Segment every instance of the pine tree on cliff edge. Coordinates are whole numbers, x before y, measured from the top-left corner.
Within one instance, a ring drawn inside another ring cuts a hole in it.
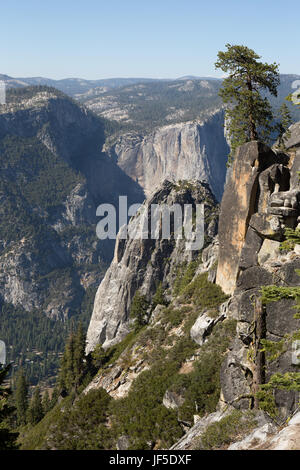
[[[273,112],[270,104],[267,98],[261,95],[261,91],[269,91],[272,95],[277,96],[277,88],[280,81],[277,63],[271,64],[259,62],[260,56],[246,46],[226,44],[227,52],[218,52],[218,60],[215,64],[216,68],[221,70],[228,75],[223,81],[223,85],[219,93],[224,102],[227,106],[226,113],[226,122],[227,128],[231,142],[231,152],[229,156],[229,163],[237,147],[247,142],[257,140],[266,141],[272,131]]]

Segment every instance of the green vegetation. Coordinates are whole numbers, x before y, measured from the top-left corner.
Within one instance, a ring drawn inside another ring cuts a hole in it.
[[[151,448],[150,442],[160,442],[160,447],[167,448],[177,440],[183,434],[178,423],[176,413],[165,408],[162,403],[163,396],[166,389],[172,380],[172,376],[175,374],[179,364],[168,360],[163,362],[159,360],[150,371],[146,371],[139,375],[133,384],[127,397],[112,403],[113,424],[117,436],[124,434],[130,436],[130,449],[147,449]]]
[[[267,91],[273,96],[277,97],[277,89],[279,82],[278,64],[270,64],[259,62],[260,56],[246,46],[226,44],[227,52],[218,52],[218,60],[215,65],[217,69],[221,69],[225,73],[230,75],[222,81],[224,82],[220,91],[220,95],[227,107],[226,112],[228,130],[231,141],[231,150],[230,157],[232,157],[237,147],[247,142],[257,140],[266,141],[270,136],[273,129],[273,112],[269,101],[267,97],[262,95],[261,91]]]
[[[33,385],[45,380],[51,384],[58,371],[59,361],[59,355],[63,350],[67,334],[70,326],[70,322],[64,323],[49,319],[45,314],[37,312],[31,313],[25,311],[20,307],[13,307],[12,305],[2,304],[0,312],[1,316],[0,329],[0,337],[5,342],[8,347],[7,353],[8,361],[15,363],[11,373],[12,380],[14,376],[17,367],[22,367],[28,382]]]
[[[260,385],[257,395],[260,408],[268,413],[275,419],[278,414],[274,394],[275,390],[300,391],[300,374],[297,370],[292,372],[278,373],[272,374],[268,382]],[[293,299],[296,303],[294,307],[297,310],[294,316],[295,320],[300,318],[300,287],[292,287],[274,286],[263,286],[261,290],[262,294],[262,304],[265,305],[272,302],[276,302],[285,299]],[[290,334],[286,334],[280,341],[272,341],[264,338],[260,341],[262,346],[261,351],[266,354],[267,363],[271,363],[276,360],[291,347],[293,341],[300,340],[300,331],[299,329]],[[300,270],[295,271],[300,275]]]
[[[4,382],[7,378],[10,366],[4,368],[0,365],[0,450],[14,450],[18,448],[16,442],[18,434],[11,430],[8,421],[11,415],[15,411],[13,407],[9,405],[9,398],[11,391],[8,387],[4,385]]]
[[[52,407],[52,406],[48,390],[46,388],[46,392],[45,390],[42,400],[42,407],[44,414],[48,413]]]
[[[300,229],[295,228],[297,229],[294,230],[290,228],[286,228],[285,231],[285,239],[280,245],[280,250],[283,251],[292,251],[294,248],[296,244],[300,244]]]
[[[193,261],[188,264],[186,263],[179,267],[177,271],[177,275],[175,281],[173,291],[174,295],[181,295],[187,286],[192,280],[195,275],[196,270],[199,264],[199,261]]]
[[[263,385],[263,389],[266,390],[274,390],[278,389],[281,390],[300,391],[300,372],[287,372],[283,374],[279,373],[274,374],[271,378],[267,384]]]
[[[208,116],[214,110],[220,108],[222,103],[218,93],[222,84],[222,80],[216,79],[192,79],[190,80],[182,80],[162,81],[132,84],[109,90],[98,96],[92,96],[88,94],[83,94],[77,98],[100,115],[104,111],[101,105],[97,111],[97,103],[101,104],[105,103],[112,105],[112,109],[119,109],[125,113],[124,119],[117,121],[102,118],[108,145],[112,144],[122,133],[133,132],[140,134],[145,134],[160,126],[173,123],[200,120]],[[269,100],[275,113],[290,92],[292,83],[296,78],[291,75],[280,75],[281,82],[278,88],[278,97],[267,94]],[[300,119],[300,110],[288,103],[292,117],[295,122]]]
[[[81,323],[79,323],[76,332],[71,331],[66,344],[65,351],[61,360],[61,367],[56,386],[52,391],[51,400],[47,388],[42,396],[39,385],[34,388],[29,399],[29,388],[23,370],[19,369],[17,377],[15,389],[12,402],[15,406],[15,410],[11,419],[14,428],[20,431],[21,441],[23,436],[31,433],[48,412],[50,414],[53,407],[57,407],[57,403],[59,394],[75,399],[82,390],[82,386],[84,386],[84,380],[87,374],[87,369],[84,352],[85,342],[85,335]]]
[[[79,98],[86,106],[93,105],[92,109],[97,113],[97,102],[101,103],[106,101],[116,103],[118,107],[129,116],[114,126],[106,122],[105,126],[109,133],[114,133],[117,137],[121,132],[134,131],[141,133],[148,133],[156,127],[165,125],[170,123],[191,121],[209,116],[209,113],[219,107],[221,103],[218,93],[221,82],[218,80],[200,80],[196,79],[187,82],[179,80],[165,81],[158,81],[146,83],[129,85],[103,93],[98,97],[92,97],[89,95],[83,95]]]
[[[224,448],[231,443],[231,442],[242,438],[243,434],[249,433],[249,431],[255,427],[256,423],[254,418],[254,414],[250,411],[246,413],[236,410],[227,416],[226,416],[219,421],[208,426],[206,430],[201,437],[200,450],[212,450]]]
[[[209,337],[207,342],[202,346],[198,360],[196,361],[192,372],[188,374],[179,374],[174,381],[170,390],[178,393],[185,397],[185,402],[179,409],[179,418],[183,421],[192,423],[194,414],[198,414],[202,416],[206,413],[211,413],[215,411],[220,395],[220,368],[231,339],[233,338],[236,330],[236,322],[232,319],[219,324],[215,327],[213,335]]]
[[[108,366],[115,363],[121,355],[125,350],[130,348],[133,345],[136,338],[137,333],[138,329],[135,329],[126,336],[123,340],[116,344],[117,345],[112,346],[105,351],[105,357],[103,358],[102,365]]]
[[[56,206],[62,203],[78,183],[84,181],[84,177],[77,173],[60,158],[50,151],[35,137],[23,137],[7,135],[0,142],[0,159],[2,169],[7,171],[2,173],[1,178],[2,183],[14,181],[15,188],[28,204],[40,207],[45,209],[51,207]]]
[[[29,432],[22,436],[22,449],[30,450],[39,449],[45,450],[54,448],[60,450],[99,450],[111,448],[111,440],[109,427],[107,426],[108,420],[107,412],[111,398],[103,389],[89,391],[88,394],[80,396],[80,398],[74,402],[71,396],[64,399],[62,404],[58,404],[34,427]]]
[[[72,449],[84,449],[115,448],[117,437],[128,436],[130,449],[169,448],[183,433],[180,423],[183,420],[191,423],[193,414],[203,415],[214,410],[219,398],[220,388],[219,370],[230,341],[235,331],[235,321],[226,320],[216,326],[213,334],[208,339],[197,358],[187,372],[182,372],[182,368],[200,347],[189,336],[190,327],[199,314],[199,308],[192,305],[181,305],[175,309],[171,306],[165,306],[159,314],[158,322],[134,329],[123,341],[105,351],[100,345],[92,354],[91,361],[83,362],[84,369],[76,388],[74,376],[74,364],[75,340],[68,341],[62,364],[61,374],[64,378],[59,387],[69,381],[69,387],[63,386],[68,395],[58,404],[34,427],[21,438],[22,448],[28,449],[45,448]],[[111,364],[119,364],[124,374],[136,363],[136,353],[150,368],[141,372],[132,384],[127,396],[114,401],[102,390],[94,390],[86,395],[79,395],[83,388],[84,378],[92,366],[94,373],[100,368],[98,373],[105,376]],[[215,284],[208,283],[206,275],[201,275],[202,282],[198,281],[201,291],[202,302],[198,301],[202,308],[214,305],[215,307],[226,298]],[[178,390],[184,397],[184,404],[177,410],[167,409],[163,404],[163,397],[167,389]],[[146,305],[143,296],[137,294],[136,312],[145,312]],[[180,337],[171,334],[174,327],[178,327],[185,333]],[[196,297],[196,286],[192,287],[191,300],[200,298],[200,293]],[[84,419],[83,409],[89,407],[88,418]],[[164,297],[163,290],[159,287],[159,298]]]
[[[19,104],[20,99],[25,100],[29,100],[36,96],[37,93],[45,92],[53,94],[58,98],[62,98],[74,101],[62,92],[55,88],[41,85],[36,86],[29,86],[17,88],[9,88],[6,93],[6,102],[11,105],[15,104]]]
[[[85,348],[85,335],[81,324],[80,322],[76,332],[71,331],[71,332],[66,343],[65,350],[61,362],[61,367],[58,380],[60,389],[67,393],[71,393],[74,389],[76,391],[82,383],[84,372]]]
[[[15,407],[16,405],[17,424],[21,426],[26,424],[27,419],[28,401],[28,386],[23,370],[19,369],[16,382],[16,387],[14,395]]]
[[[33,395],[28,407],[27,414],[27,421],[30,425],[34,425],[38,423],[43,417],[44,416],[44,412],[42,402],[42,400],[39,387],[36,387],[34,391]]]
[[[183,298],[186,302],[193,302],[195,306],[200,309],[207,308],[213,308],[219,305],[225,301],[228,297],[223,292],[221,288],[217,285],[212,283],[207,280],[207,273],[199,275],[190,283],[182,290],[182,294]]]
[[[149,307],[149,303],[144,295],[143,295],[138,291],[137,290],[132,300],[130,312],[130,317],[135,320],[135,327],[138,329],[144,326],[147,322],[147,312]]]
[[[94,265],[75,260],[74,252],[84,249],[99,250],[95,229],[92,224],[61,228],[66,200],[79,184],[86,184],[85,167],[87,158],[91,155],[100,155],[100,148],[104,141],[102,120],[97,117],[88,116],[85,128],[75,122],[62,126],[61,116],[56,115],[62,105],[76,116],[84,115],[75,102],[63,93],[50,87],[34,86],[7,90],[7,106],[1,107],[0,112],[6,113],[5,124],[0,131],[0,161],[1,165],[0,186],[1,205],[0,210],[0,251],[1,263],[6,266],[19,259],[20,267],[16,267],[16,279],[25,286],[33,286],[33,300],[37,294],[40,305],[38,310],[9,305],[1,301],[0,338],[6,342],[9,361],[14,362],[11,373],[13,380],[17,367],[23,367],[29,385],[51,386],[58,370],[59,360],[72,322],[76,323],[81,319],[85,328],[89,322],[95,287],[88,288],[86,293],[80,283],[80,275],[97,269],[99,274],[107,267],[106,261],[101,264],[96,261]],[[70,302],[62,312],[58,309],[56,321],[46,318],[54,303],[64,305],[70,293]],[[28,101],[42,93],[51,99],[42,103]],[[104,248],[100,256],[109,262],[109,257]],[[24,112],[25,101],[34,108]]]
[[[300,299],[300,287],[287,287],[270,285],[268,286],[262,286],[261,290],[262,294],[262,303],[265,305],[271,302],[275,302],[284,299]]]
[[[152,311],[158,305],[162,305],[166,306],[167,304],[167,302],[164,294],[164,290],[161,282],[159,282],[155,293],[152,299],[151,305]]]
[[[180,373],[180,369],[187,359],[194,355],[198,347],[196,343],[190,339],[189,334],[190,327],[199,314],[199,310],[194,311],[192,307],[183,307],[176,309],[168,307],[162,312],[160,322],[157,326],[147,328],[139,333],[135,340],[136,347],[146,348],[151,351],[144,359],[151,364],[151,369],[142,372],[134,382],[127,397],[112,402],[111,406],[113,423],[116,435],[129,435],[131,449],[141,448],[145,449],[149,448],[149,442],[159,442],[160,448],[166,448],[173,444],[183,432],[177,419],[191,422],[193,414],[198,413],[203,415],[214,410],[219,398],[220,388],[219,375],[220,365],[229,343],[235,332],[235,322],[228,320],[217,326],[212,335],[201,351],[199,359],[195,361],[193,371],[186,374]],[[213,305],[218,306],[226,297],[219,291],[219,287],[207,281],[206,275],[202,275],[201,292],[201,304],[202,308]],[[164,394],[167,389],[174,390],[184,395],[184,403],[177,412],[173,410],[167,410],[162,403]],[[181,338],[174,341],[169,337],[170,329],[182,325],[185,333]],[[193,293],[197,288],[194,286]]]

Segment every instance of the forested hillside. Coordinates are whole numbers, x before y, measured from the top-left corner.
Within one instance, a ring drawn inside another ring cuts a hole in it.
[[[8,360],[15,362],[13,370],[23,364],[30,384],[35,384],[44,379],[52,382],[57,372],[59,357],[71,324],[82,320],[86,329],[96,288],[113,254],[114,241],[100,243],[96,236],[96,208],[102,201],[118,201],[118,194],[126,194],[135,202],[143,199],[143,191],[100,151],[104,142],[105,123],[82,108],[61,92],[54,89],[40,86],[8,89],[6,105],[0,105],[0,196],[1,200],[0,245],[0,287],[1,309],[0,336],[7,344]]]

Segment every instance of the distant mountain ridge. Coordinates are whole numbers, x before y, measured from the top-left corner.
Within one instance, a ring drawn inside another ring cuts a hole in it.
[[[8,86],[17,87],[21,86],[36,85],[51,86],[72,96],[83,93],[98,87],[104,87],[108,89],[112,89],[135,84],[138,83],[144,83],[162,81],[170,81],[173,79],[158,79],[154,78],[132,77],[125,78],[121,77],[91,80],[73,77],[72,78],[56,79],[52,79],[45,77],[12,77],[5,74],[0,74],[0,80],[4,80]],[[178,78],[180,80],[185,78]]]

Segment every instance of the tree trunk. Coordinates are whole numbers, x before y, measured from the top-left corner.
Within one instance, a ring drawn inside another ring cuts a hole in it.
[[[251,141],[256,140],[258,139],[258,135],[257,133],[255,121],[253,115],[253,104],[252,95],[250,98],[250,104],[249,121],[250,135],[250,139]],[[252,93],[253,91],[251,78],[249,77],[247,81],[247,86],[249,91]]]
[[[254,337],[254,361],[253,380],[252,389],[254,397],[254,408],[259,408],[259,402],[256,395],[259,390],[259,385],[265,383],[265,354],[261,350],[261,339],[264,339],[266,335],[266,331],[265,312],[261,302],[261,298],[255,298],[254,317],[255,326]]]
[[[250,124],[250,139],[251,141],[258,140],[258,134],[257,136],[256,126],[253,118],[251,112],[249,116]]]

